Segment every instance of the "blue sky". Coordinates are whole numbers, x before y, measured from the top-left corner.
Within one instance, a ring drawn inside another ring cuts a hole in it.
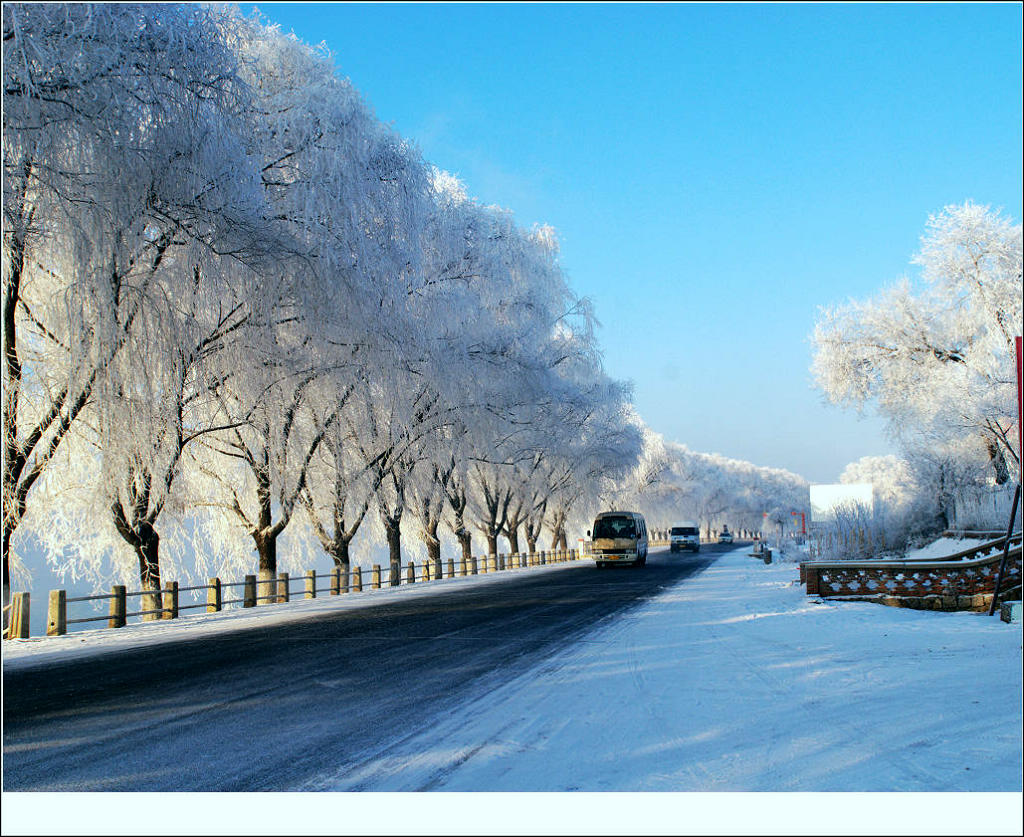
[[[871,295],[907,273],[929,215],[971,198],[1021,221],[1022,91],[1021,4],[284,4],[259,4],[264,16],[309,43],[326,42],[337,64],[384,121],[418,144],[429,162],[460,175],[475,198],[511,209],[522,226],[548,222],[560,233],[563,266],[575,291],[594,300],[607,372],[634,382],[636,408],[653,429],[692,448],[795,471],[813,482],[835,482],[845,464],[864,455],[892,452],[879,421],[826,406],[809,381],[809,339],[818,306]]]

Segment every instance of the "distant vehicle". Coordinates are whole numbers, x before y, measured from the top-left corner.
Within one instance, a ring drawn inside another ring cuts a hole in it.
[[[683,550],[691,550],[695,552],[699,552],[700,546],[700,539],[698,525],[694,522],[683,522],[681,525],[672,527],[670,531],[670,552],[675,552]]]
[[[645,565],[648,551],[648,535],[645,520],[641,513],[629,511],[607,511],[597,515],[594,521],[593,530],[587,533],[591,540],[591,553],[599,569],[618,563],[641,567]]]
[[[734,540],[733,535],[729,530],[727,526],[723,526],[721,533],[719,534],[718,541],[721,544],[732,544]]]

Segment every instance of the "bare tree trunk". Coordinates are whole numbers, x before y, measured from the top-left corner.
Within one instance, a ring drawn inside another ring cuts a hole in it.
[[[401,515],[393,516],[382,516],[385,529],[389,553],[390,572],[389,577],[389,586],[396,586],[400,585],[401,559],[401,538],[400,527]]]
[[[160,509],[150,509],[150,492],[152,481],[150,472],[146,468],[137,469],[130,467],[125,487],[129,501],[126,507],[120,498],[111,503],[110,510],[116,531],[133,550],[138,558],[141,588],[145,593],[142,599],[143,611],[159,611],[162,606],[160,591],[161,585],[159,558],[159,535],[153,522]],[[163,615],[159,612],[143,615],[143,621],[159,620]]]
[[[138,545],[133,546],[139,559],[140,577],[142,589],[147,592],[142,597],[144,611],[162,610],[161,577],[159,563],[159,535],[151,525],[144,523],[140,528]],[[163,618],[162,612],[149,614],[143,617],[144,621],[157,620]]]
[[[425,544],[427,553],[428,561],[433,566],[433,578],[440,578],[442,574],[441,551],[441,544],[437,534],[439,520],[434,519],[425,524],[423,535],[423,540]]]
[[[335,567],[340,568],[346,577],[350,571],[350,538],[340,537],[334,540],[332,547],[329,553]]]
[[[277,554],[276,547],[278,532],[272,527],[267,529],[252,532],[258,556],[258,571],[271,571],[276,577],[277,569]]]
[[[511,554],[517,554],[519,551],[519,547],[518,526],[512,526],[510,523],[507,529],[507,538],[509,545],[509,550]]]
[[[4,629],[8,628],[10,611],[6,609],[11,604],[11,587],[9,557],[10,553],[10,542],[13,531],[16,525],[16,520],[9,528],[5,509],[3,528],[3,605],[4,609],[3,625]]]
[[[145,520],[128,522],[118,511],[119,504],[115,504],[114,517],[115,526],[122,537],[132,548],[138,559],[140,583],[143,591],[142,611],[160,611],[162,605],[161,592],[161,576],[159,562],[159,534],[151,523]],[[143,621],[154,621],[162,618],[162,612],[150,612],[143,615]]]
[[[995,473],[995,481],[997,485],[1003,485],[1010,481],[1010,475],[1004,454],[998,444],[992,441],[987,441],[987,448],[990,458],[990,463]]]
[[[278,532],[273,525],[272,509],[271,480],[269,468],[269,454],[266,447],[262,451],[264,460],[252,468],[256,479],[256,490],[258,509],[258,524],[251,532],[258,556],[258,571],[271,571],[276,577],[277,569],[276,541]]]
[[[461,548],[462,559],[469,565],[472,558],[471,532],[463,526],[455,534]]]

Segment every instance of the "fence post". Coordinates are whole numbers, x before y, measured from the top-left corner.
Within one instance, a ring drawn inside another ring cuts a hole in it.
[[[7,639],[29,639],[30,617],[30,596],[28,592],[13,594],[11,605],[11,612],[6,634]]]
[[[67,631],[66,611],[67,607],[65,590],[52,590],[49,594],[49,603],[46,635],[50,636],[65,635]]]
[[[477,556],[470,556],[470,575],[477,575],[478,573]]]
[[[256,601],[257,605],[269,604],[276,602],[276,575],[272,570],[262,569],[258,571],[257,597]]]
[[[315,569],[308,569],[305,578],[305,599],[312,599],[316,598],[316,574]]]
[[[286,603],[290,601],[290,591],[289,587],[290,583],[290,574],[286,572],[282,572],[278,574],[278,595],[277,599],[279,603]]]
[[[379,564],[374,564],[371,569],[371,589],[380,589],[381,585],[381,568]]]
[[[362,580],[361,567],[356,566],[352,572],[353,576],[353,590],[356,592],[362,592]]]
[[[415,564],[411,560],[407,568],[407,583],[411,584],[415,583]]]
[[[459,569],[459,576],[466,576],[468,572],[466,556],[464,555],[460,558]]]
[[[112,597],[110,601],[108,627],[111,628],[120,628],[126,626],[126,587],[123,585],[114,585],[112,588]]]
[[[244,577],[243,598],[243,608],[250,608],[256,606],[256,575],[249,574]]]
[[[177,581],[167,582],[167,587],[163,593],[163,603],[162,607],[163,611],[161,618],[170,619],[174,619],[178,618],[179,610],[179,584]]]
[[[447,561],[447,578],[453,578],[455,572],[454,559],[450,558]]]
[[[221,582],[218,577],[208,578],[207,601],[206,613],[220,612],[222,608],[222,591]]]
[[[341,568],[336,566],[331,570],[330,596],[340,595],[341,589]]]

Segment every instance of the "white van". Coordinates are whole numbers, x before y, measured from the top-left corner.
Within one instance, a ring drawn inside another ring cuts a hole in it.
[[[682,550],[691,550],[699,553],[700,545],[699,529],[696,522],[689,521],[685,521],[678,525],[672,527],[670,531],[670,552],[676,552]]]
[[[635,566],[645,566],[648,550],[648,536],[645,519],[640,513],[628,511],[606,511],[597,515],[594,521],[593,530],[587,533],[591,540],[591,554],[598,568],[620,563]]]

